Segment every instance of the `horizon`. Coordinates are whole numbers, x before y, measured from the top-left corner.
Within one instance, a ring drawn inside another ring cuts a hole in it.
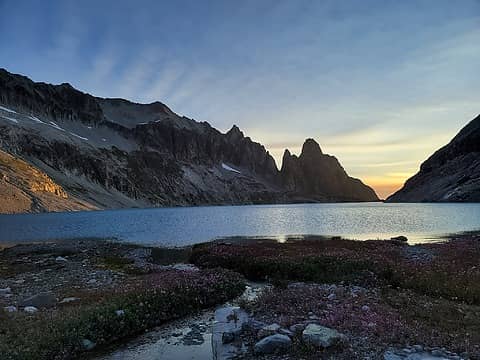
[[[79,90],[101,97],[117,97],[143,103],[160,101],[177,113],[199,121],[206,121],[223,133],[235,124],[248,136],[265,146],[280,167],[284,149],[298,155],[305,138],[315,138],[324,152],[337,157],[349,175],[358,178],[375,189],[381,199],[402,187],[405,180],[417,172],[421,163],[455,136],[459,130],[479,113],[476,103],[479,95],[474,76],[480,57],[478,49],[480,6],[479,1],[465,1],[458,5],[447,1],[420,1],[414,5],[377,1],[359,4],[352,1],[339,4],[332,2],[246,2],[239,4],[210,1],[206,7],[187,1],[172,4],[143,1],[140,7],[110,1],[100,4],[51,1],[34,4],[8,1],[0,1],[0,53],[4,54],[0,66],[38,81],[53,83],[67,82]]]

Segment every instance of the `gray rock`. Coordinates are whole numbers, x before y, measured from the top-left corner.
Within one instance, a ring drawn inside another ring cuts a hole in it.
[[[10,294],[11,292],[11,288],[9,287],[5,288],[0,288],[0,295]]]
[[[279,324],[275,323],[269,325],[267,325],[261,328],[258,333],[257,336],[259,339],[272,335],[276,333],[280,330],[281,326]]]
[[[66,262],[69,261],[65,258],[61,256],[57,256],[55,259],[55,261],[60,262]]]
[[[54,306],[56,303],[56,299],[53,293],[49,292],[43,292],[30,297],[23,300],[23,301],[19,302],[19,306],[22,307],[32,306],[38,308],[46,308]]]
[[[68,303],[78,301],[80,300],[80,298],[74,297],[66,297],[68,298],[63,298],[60,302],[60,304]]]
[[[331,301],[336,299],[336,294],[334,293],[332,293],[328,295],[327,298],[327,299]]]
[[[235,340],[235,336],[236,337],[234,332],[224,332],[222,335],[222,342],[223,344],[227,344],[231,343]]]
[[[255,344],[254,349],[255,354],[265,354],[280,353],[285,352],[289,350],[292,344],[291,340],[288,336],[280,334],[275,334],[264,338]]]
[[[305,324],[294,324],[289,327],[289,330],[293,332],[294,334],[298,334],[302,333],[306,326]]]
[[[280,329],[279,329],[278,333],[284,335],[288,335],[286,336],[292,337],[296,334],[291,331],[287,329],[283,328]]]
[[[125,311],[123,310],[117,310],[116,309],[115,314],[120,317],[125,315]]]
[[[343,342],[346,340],[346,336],[333,329],[319,325],[315,324],[309,324],[305,329],[302,334],[302,338],[305,343],[318,347],[326,348]]]
[[[12,305],[13,306],[8,306],[4,307],[4,311],[10,313],[17,312],[18,308],[17,310],[17,307]]]
[[[24,309],[25,312],[32,314],[38,312],[38,308],[37,308],[33,306],[26,306]]]
[[[83,339],[81,343],[84,350],[89,351],[95,348],[96,345],[97,344],[88,339]]]

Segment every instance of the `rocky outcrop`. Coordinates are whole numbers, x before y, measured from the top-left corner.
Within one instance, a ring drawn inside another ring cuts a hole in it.
[[[43,172],[22,160],[8,154],[0,150],[0,199],[0,213],[16,213],[27,212],[50,211],[87,210],[96,208],[95,207],[74,197],[69,196],[64,189]]]
[[[110,208],[218,204],[244,204],[307,201],[363,201],[378,200],[374,192],[359,181],[348,176],[335,158],[322,154],[318,146],[311,140],[307,141],[300,157],[286,155],[283,169],[279,171],[273,158],[264,146],[245,136],[236,125],[223,134],[205,122],[199,122],[176,114],[163,103],[139,104],[122,99],[104,99],[83,93],[66,84],[54,85],[34,82],[23,76],[11,74],[0,68],[0,149],[27,163],[50,178],[58,187],[57,197],[77,199],[92,208]],[[34,189],[56,192],[46,181]],[[39,211],[49,210],[49,207],[33,207]]]
[[[446,145],[437,151],[421,165],[419,172],[408,180],[401,189],[387,199],[388,202],[480,202],[480,117],[479,115],[466,126]]]
[[[318,201],[377,201],[378,199],[373,189],[365,185],[358,179],[349,177],[343,168],[335,157],[323,154],[318,143],[312,139],[307,139],[304,144],[300,156],[291,155],[289,151],[285,149],[281,172],[282,184],[293,196],[302,197],[306,199],[314,199]]]

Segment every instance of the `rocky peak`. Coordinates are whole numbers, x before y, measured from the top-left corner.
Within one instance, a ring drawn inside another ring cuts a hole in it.
[[[314,139],[310,138],[306,139],[302,147],[302,151],[300,157],[305,158],[318,157],[318,156],[323,154],[319,145]]]
[[[291,155],[287,149],[284,154],[281,174],[283,186],[300,197],[311,198],[321,201],[331,201],[332,199],[350,201],[376,201],[378,198],[373,190],[369,187],[363,184],[360,180],[349,177],[336,158],[322,153],[320,146],[314,139],[307,139],[303,145],[301,155],[298,157]]]
[[[244,138],[244,134],[239,128],[237,125],[233,125],[231,129],[226,133],[226,136],[231,140],[237,141],[238,140]]]

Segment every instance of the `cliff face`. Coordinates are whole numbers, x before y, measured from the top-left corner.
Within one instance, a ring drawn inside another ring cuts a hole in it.
[[[478,116],[468,124],[446,145],[437,151],[421,165],[419,172],[411,178],[407,180],[403,188],[388,198],[388,202],[480,202],[480,116]]]
[[[349,177],[343,168],[335,157],[323,154],[318,143],[311,139],[307,139],[304,144],[300,156],[291,155],[287,149],[284,154],[281,174],[283,185],[292,195],[306,198],[310,198],[320,201],[376,201],[378,198],[373,189],[363,184],[360,180]]]
[[[108,208],[216,204],[272,203],[296,201],[299,194],[306,201],[377,200],[376,196],[359,195],[337,160],[324,155],[308,160],[308,154],[300,155],[303,171],[285,174],[278,170],[274,160],[265,148],[244,135],[235,125],[225,135],[205,122],[199,122],[176,114],[163,103],[139,104],[120,99],[104,99],[80,92],[67,84],[55,85],[34,82],[23,76],[11,74],[0,68],[0,148],[45,174],[63,189],[66,195],[85,202],[96,208]],[[299,185],[293,189],[288,184],[289,177]],[[331,175],[336,176],[330,183],[325,178]],[[311,177],[321,177],[317,180],[307,179]],[[313,169],[318,165],[323,170]]]

